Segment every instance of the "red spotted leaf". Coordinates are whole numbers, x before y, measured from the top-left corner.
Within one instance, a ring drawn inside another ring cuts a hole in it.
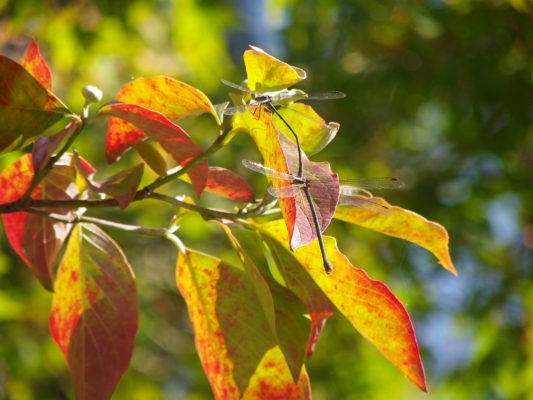
[[[224,227],[245,268],[247,264],[251,264],[255,270],[259,271],[268,285],[273,301],[275,317],[275,330],[278,343],[285,357],[294,381],[297,382],[300,376],[306,353],[306,346],[310,337],[311,327],[310,321],[306,316],[307,312],[306,307],[292,291],[278,283],[271,274],[265,255],[261,238],[257,232],[229,222]]]
[[[449,239],[446,229],[440,224],[430,221],[414,212],[398,207],[387,205],[394,213],[390,215],[386,215],[355,207],[338,207],[334,218],[347,222],[358,225],[392,236],[407,240],[423,247],[433,253],[438,259],[444,268],[445,268],[457,276],[457,272],[453,264],[450,256],[448,247]]]
[[[142,176],[144,168],[144,164],[139,164],[133,167],[125,169],[114,175],[100,182],[96,182],[92,178],[93,173],[87,173],[81,165],[79,156],[78,156],[76,151],[74,151],[74,157],[78,170],[85,180],[88,186],[93,192],[102,193],[116,199],[121,210],[125,209],[129,205],[136,195]]]
[[[38,137],[35,142],[32,151],[34,172],[39,173],[46,165],[52,156],[60,146],[63,140],[75,131],[79,125],[76,121],[71,121],[65,128],[55,135],[47,137],[43,136]]]
[[[284,356],[271,331],[253,286],[245,272],[220,260],[204,254],[188,250],[179,254],[177,268],[177,277],[178,287],[187,304],[195,336],[196,348],[216,399],[311,399],[309,381],[306,371],[302,369],[298,382],[294,383]]]
[[[52,291],[53,268],[56,257],[71,229],[71,225],[24,212],[18,212],[2,215],[7,237],[12,247],[29,267],[40,282],[47,290]],[[73,200],[79,195],[75,184],[76,172],[69,156],[64,156],[54,167],[53,169],[32,193],[32,198],[36,199],[57,200]],[[2,193],[2,203],[14,201],[21,197],[29,187],[33,176],[33,167],[31,155],[25,155],[14,163],[4,169],[0,175],[0,186]],[[68,214],[69,209],[50,208],[45,211],[58,214]]]
[[[77,224],[73,231],[57,274],[50,321],[50,329],[53,337],[60,348],[70,369],[77,400],[109,400],[114,392],[121,377],[129,365],[134,347],[134,342],[138,327],[139,301],[132,270],[121,250],[114,241],[94,224]]]
[[[114,103],[103,106],[98,113],[98,117],[111,116],[119,118],[122,121],[133,125],[142,131],[146,135],[155,141],[179,164],[184,167],[194,159],[203,153],[200,147],[196,145],[185,131],[161,114],[134,104],[117,103]],[[199,198],[207,183],[208,167],[208,161],[204,160],[188,172],[194,191]]]
[[[305,79],[306,75],[305,71],[299,68],[291,66],[273,57],[266,53],[261,49],[256,47],[250,46],[251,50],[247,50],[244,54],[244,61],[247,73],[247,83],[249,88],[256,92],[262,93],[282,90],[299,82]]]
[[[252,188],[243,178],[231,171],[220,167],[209,167],[207,183],[205,191],[232,200],[242,202],[251,202],[255,201],[255,196]],[[182,176],[179,178],[190,183],[190,179],[186,176]]]
[[[43,86],[50,91],[52,90],[52,75],[50,70],[45,60],[41,55],[38,47],[34,39],[32,38],[23,56],[19,61],[20,65],[21,65]]]
[[[211,113],[220,126],[220,121],[217,112],[205,94],[191,86],[168,77],[153,77],[151,78],[139,78],[122,86],[116,97],[116,100],[125,103],[135,104],[162,114],[170,120],[177,120],[197,116],[206,112]],[[113,162],[129,149],[130,145],[144,137],[141,129],[123,121],[118,121],[111,117],[108,129],[106,151],[108,162]]]
[[[318,244],[316,242],[296,250],[293,254],[289,253],[287,243],[288,239],[286,227],[281,221],[275,221],[255,226],[260,232],[278,243],[274,250],[282,258],[293,257],[311,276],[320,288],[361,334],[380,351],[383,355],[411,381],[422,390],[426,391],[426,384],[424,371],[414,330],[410,317],[402,304],[382,282],[369,278],[366,272],[353,267],[349,261],[338,249],[334,238],[325,236],[324,239],[329,260],[334,267],[331,275],[325,274]]]
[[[0,56],[0,154],[20,149],[28,145],[38,136],[51,126],[70,113],[66,106],[50,92],[29,72],[23,66],[4,56]]]

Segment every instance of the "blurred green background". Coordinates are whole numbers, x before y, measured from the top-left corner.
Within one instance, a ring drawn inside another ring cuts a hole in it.
[[[533,307],[533,225],[531,208],[533,194],[533,4],[524,0],[337,1],[107,0],[68,1],[0,0],[0,53],[17,60],[33,36],[54,74],[54,91],[73,111],[82,109],[80,88],[91,83],[104,91],[104,101],[112,100],[121,85],[140,76],[168,75],[200,88],[216,103],[229,100],[221,79],[239,82],[245,77],[241,55],[250,43],[308,72],[308,79],[297,87],[307,91],[342,90],[348,99],[316,104],[315,110],[327,120],[340,122],[341,128],[335,140],[312,160],[329,162],[341,178],[395,176],[407,182],[405,190],[380,194],[393,204],[409,209],[445,226],[450,235],[451,254],[460,276],[456,278],[442,268],[430,253],[409,243],[335,221],[325,233],[335,236],[354,265],[387,284],[404,303],[413,319],[428,376],[429,396],[419,392],[338,314],[329,320],[312,361],[307,363],[315,399],[533,399],[532,315]],[[106,230],[125,250],[138,278],[142,310],[140,330],[132,363],[113,399],[211,399],[212,394],[196,354],[187,311],[174,283],[176,249],[167,241]],[[51,295],[42,289],[10,247],[3,231],[0,236],[0,399],[74,399],[67,368],[47,329]],[[178,232],[187,246],[236,261],[220,228],[191,215]],[[101,178],[140,160],[130,151],[114,166],[106,167],[104,153],[106,122],[101,120],[86,130],[76,145],[79,153],[100,169]],[[251,180],[260,197],[266,181],[245,171],[240,164],[242,158],[259,159],[251,139],[240,134],[211,160],[211,164],[231,168]],[[173,211],[145,201],[122,213],[89,211],[89,215],[151,227],[164,227]],[[204,116],[181,124],[204,149],[218,134],[212,118]],[[185,183],[175,183],[164,189],[173,195],[192,193]],[[234,206],[206,194],[201,204],[230,208]],[[20,154],[0,158],[2,168]]]

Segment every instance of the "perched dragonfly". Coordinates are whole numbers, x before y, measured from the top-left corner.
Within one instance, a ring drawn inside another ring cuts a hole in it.
[[[292,182],[290,186],[275,187],[271,186],[267,189],[270,194],[275,197],[282,198],[293,197],[297,195],[300,190],[303,190],[308,200],[315,225],[317,237],[323,258],[325,270],[329,275],[332,271],[332,267],[327,258],[320,225],[309,189],[315,183],[320,181],[313,179],[309,179],[274,170],[263,165],[249,160],[243,160],[242,163],[247,168],[272,178]],[[365,189],[394,189],[404,187],[404,182],[395,178],[354,178],[356,179],[339,180],[340,188],[339,205],[350,205],[366,209],[375,212],[385,214],[392,214],[393,212],[390,208],[382,204],[376,199],[372,197],[354,196],[357,192],[364,192],[369,194]]]
[[[267,106],[269,110],[276,114],[280,119],[284,123],[294,136],[297,144],[299,156],[299,161],[298,176],[303,177],[303,169],[301,149],[298,135],[278,111],[275,106],[281,107],[289,110],[301,116],[309,119],[324,126],[323,122],[313,117],[286,106],[286,104],[300,100],[324,100],[337,99],[347,97],[344,93],[337,91],[322,92],[309,95],[299,90],[288,90],[277,92],[261,94],[248,89],[244,87],[222,79],[223,83],[231,87],[252,95],[254,100],[249,104],[232,107],[224,109],[224,115],[232,115],[241,114],[251,109],[254,109],[263,105]]]

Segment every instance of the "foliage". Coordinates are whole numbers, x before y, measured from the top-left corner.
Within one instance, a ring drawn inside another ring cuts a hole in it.
[[[167,77],[141,78],[121,86],[115,100],[100,107],[93,117],[89,117],[89,105],[100,97],[96,89],[84,88],[86,102],[80,115],[73,114],[51,91],[51,73],[33,40],[19,64],[0,55],[1,87],[0,119],[8,131],[2,132],[2,153],[7,153],[34,143],[32,154],[23,154],[0,174],[0,186],[4,194],[0,207],[8,240],[46,290],[53,292],[50,329],[68,364],[78,399],[109,399],[130,361],[138,328],[139,302],[133,272],[120,246],[96,225],[100,225],[136,233],[166,237],[179,249],[176,272],[177,284],[188,308],[195,335],[196,348],[216,398],[310,398],[311,391],[303,360],[311,357],[326,321],[337,308],[370,343],[419,388],[426,391],[425,376],[412,322],[403,305],[382,282],[371,279],[365,271],[354,267],[337,247],[335,238],[324,236],[325,250],[334,270],[330,275],[325,273],[326,253],[321,259],[317,238],[334,218],[411,241],[433,252],[445,268],[455,274],[448,252],[448,236],[443,227],[412,212],[391,206],[367,193],[352,196],[390,210],[391,215],[339,204],[339,180],[326,163],[310,162],[303,153],[303,173],[321,181],[298,194],[255,202],[251,187],[233,171],[209,166],[209,158],[228,145],[239,131],[251,135],[268,169],[295,175],[300,149],[278,131],[266,106],[252,99],[252,108],[223,125],[224,105],[215,106],[196,88]],[[113,163],[133,147],[144,162],[122,170],[101,182],[93,180],[97,170],[76,152],[66,153],[87,125],[98,118],[109,119],[105,149],[108,162]],[[244,55],[249,87],[258,93],[283,90],[305,78],[305,72],[280,61],[253,46]],[[226,234],[242,265],[228,263],[217,257],[185,247],[178,235],[182,219],[196,213],[216,223]],[[88,209],[119,207],[122,211],[133,203],[151,200],[174,206],[176,211],[163,229],[151,229],[84,215]],[[162,194],[157,190],[179,178],[189,182],[198,199],[205,190],[233,201],[249,203],[232,212],[196,205],[194,199]],[[218,137],[205,152],[174,122],[209,112],[219,127]],[[339,127],[315,120],[323,129],[301,135],[302,148],[317,153],[333,138]],[[39,136],[65,116],[72,121],[54,135]],[[156,174],[155,179],[140,189],[146,163]],[[286,181],[274,178],[271,183],[280,190],[291,185]],[[314,219],[310,208],[315,202],[319,219]],[[247,99],[233,94],[234,101],[241,104]],[[176,162],[177,168],[168,169],[167,162]],[[306,126],[296,121],[299,133]],[[59,256],[59,269],[53,271]]]

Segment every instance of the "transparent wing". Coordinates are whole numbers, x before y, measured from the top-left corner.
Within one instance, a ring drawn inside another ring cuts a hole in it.
[[[345,98],[346,96],[347,95],[339,91],[328,91],[326,92],[321,92],[308,94],[308,96],[301,100],[330,100],[334,99]]]
[[[263,165],[249,160],[243,160],[242,162],[245,167],[255,172],[257,172],[267,176],[271,178],[284,180],[289,181],[293,181],[297,178],[294,175],[285,173],[278,171],[274,170]]]
[[[352,186],[355,194],[358,188],[363,189],[395,189],[403,187],[405,185],[403,181],[395,178],[357,178],[353,179],[341,180],[339,182],[341,185]],[[351,194],[347,188],[345,194]]]
[[[239,105],[241,106],[237,106],[226,108],[223,113],[226,115],[231,115],[242,114],[246,112],[250,107],[247,105]]]
[[[308,114],[306,114],[290,107],[283,105],[277,105],[278,108],[288,110],[298,115],[308,119],[324,127],[325,127],[329,126],[325,122],[312,116]]]
[[[250,90],[249,89],[236,84],[225,80],[221,80],[224,84],[231,87],[247,93],[250,93],[256,95],[258,94]]]
[[[297,194],[301,189],[301,188],[305,186],[304,184],[293,184],[295,185],[278,187],[271,186],[267,188],[268,193],[271,195],[278,198],[284,198],[293,197],[297,195]]]
[[[383,204],[381,200],[376,198],[367,198],[359,196],[349,196],[341,194],[339,198],[339,205],[341,206],[345,205],[353,206],[369,210],[377,213],[386,214],[392,214],[393,210],[389,207]]]

